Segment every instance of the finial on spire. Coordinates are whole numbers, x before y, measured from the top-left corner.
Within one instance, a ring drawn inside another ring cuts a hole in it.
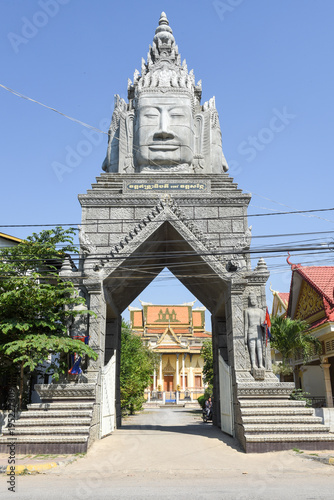
[[[165,12],[162,12],[160,17],[159,24],[160,25],[169,25],[169,21],[168,20]]]

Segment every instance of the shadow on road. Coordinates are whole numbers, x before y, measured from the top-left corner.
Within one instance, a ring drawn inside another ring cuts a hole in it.
[[[176,433],[201,436],[213,439],[217,439],[222,442],[223,442],[232,449],[244,453],[244,452],[237,440],[227,434],[223,433],[219,428],[210,423],[203,423],[201,416],[201,410],[169,410],[170,413],[182,413],[184,417],[189,413],[190,418],[194,418],[193,414],[197,414],[199,419],[192,423],[186,422],[182,425],[170,423],[164,421],[163,425],[159,423],[155,424],[137,424],[123,420],[121,428],[124,431],[128,430],[131,431],[147,431]],[[163,413],[164,409],[160,409]],[[147,417],[149,416],[149,411]]]

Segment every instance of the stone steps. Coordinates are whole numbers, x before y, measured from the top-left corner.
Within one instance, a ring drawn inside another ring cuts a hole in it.
[[[323,425],[319,425],[311,423],[307,424],[291,423],[280,424],[274,423],[275,424],[269,423],[271,424],[244,424],[244,429],[246,434],[254,433],[258,434],[263,433],[275,433],[273,434],[282,433],[306,434],[311,433],[328,433],[330,429],[328,426]]]
[[[87,451],[89,434],[85,435],[44,435],[29,434],[27,435],[15,435],[15,452],[18,454],[67,454],[84,453]],[[11,441],[11,437],[0,437],[0,452],[8,453],[8,445]]]
[[[14,437],[18,436],[29,435],[33,434],[38,436],[41,435],[51,435],[55,436],[70,435],[83,434],[81,435],[89,434],[89,426],[71,426],[70,425],[63,427],[54,427],[56,426],[48,427],[37,427],[31,428],[31,426],[25,427],[21,427],[19,430],[16,426],[14,433]],[[5,428],[3,434],[4,437],[10,435],[10,431]]]
[[[334,449],[334,433],[329,432],[329,427],[322,424],[322,419],[315,416],[314,409],[305,406],[305,401],[290,400],[287,396],[282,395],[271,400],[266,393],[266,386],[261,387],[262,395],[257,394],[255,398],[244,396],[239,398],[242,430],[243,435],[242,440],[246,453],[254,453],[285,450],[296,448],[309,450]],[[268,385],[268,395],[272,393],[272,388]],[[239,429],[239,436],[242,436]]]
[[[249,434],[245,434],[246,440],[251,443],[260,442],[289,442],[287,443],[296,442],[302,443],[313,442],[313,450],[315,446],[316,448],[315,442],[330,443],[334,444],[334,433],[326,434],[318,434],[316,433],[305,436],[304,434],[298,433],[294,433],[289,435],[287,440],[286,434],[278,434],[274,435],[270,433],[268,434],[262,434],[261,436]],[[290,444],[290,449],[292,446]]]
[[[25,426],[33,427],[36,426],[73,426],[73,419],[65,418],[63,416],[59,416],[59,418],[48,418],[51,416],[47,414],[46,418],[32,418],[31,419],[32,415],[27,415],[28,418],[19,419],[15,424],[15,427],[18,428]],[[85,418],[87,417],[75,418],[75,426],[89,426],[91,421],[91,417]]]
[[[54,410],[47,411],[25,411],[21,413],[20,419],[35,418],[68,418],[68,419],[80,417],[92,417],[92,410],[83,410],[75,411],[58,410],[52,411]]]
[[[53,403],[35,403],[27,405],[28,410],[36,411],[51,410],[49,409],[56,410],[68,410],[72,409],[79,410],[92,410],[93,408],[93,404],[92,402],[82,403],[74,403],[76,402],[71,403],[67,402],[61,403],[56,402],[58,403],[51,402]]]
[[[248,399],[250,400],[240,400],[240,408],[246,408],[248,407],[253,408],[264,407],[268,408],[277,407],[277,408],[284,407],[284,408],[291,407],[291,408],[296,407],[305,407],[305,401],[293,400],[269,400],[265,398],[261,400],[254,399],[256,400]]]
[[[295,416],[308,415],[313,416],[315,411],[311,408],[302,407],[298,408],[298,407],[294,408],[281,406],[282,407],[262,407],[250,408],[252,407],[241,408],[242,414],[244,416],[263,416],[268,415],[276,416],[280,415],[285,416]]]
[[[15,425],[11,434],[8,428],[3,429],[3,434],[0,438],[0,452],[8,452],[8,442],[15,438],[15,447],[16,453],[37,453],[41,454],[58,453],[66,454],[83,453],[87,451],[94,406],[95,386],[88,384],[52,384],[48,385],[35,386],[39,391],[43,402],[28,405],[28,410],[22,412],[19,419],[15,421]]]
[[[300,415],[285,416],[281,415],[277,416],[252,416],[243,416],[243,424],[264,424],[271,423],[269,424],[282,423],[317,424],[322,424],[322,417],[313,417],[308,415],[302,416],[304,415],[298,416]]]

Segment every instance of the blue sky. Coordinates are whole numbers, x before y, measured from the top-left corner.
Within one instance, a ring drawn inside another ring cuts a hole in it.
[[[271,211],[302,210],[333,207],[333,95],[334,3],[330,0],[279,0],[238,0],[212,1],[186,0],[117,2],[104,0],[13,0],[0,2],[1,70],[0,83],[107,132],[113,108],[113,96],[117,93],[126,98],[127,81],[146,55],[162,10],[166,11],[182,56],[194,70],[196,80],[203,80],[203,101],[215,95],[222,129],[224,153],[230,165],[230,173],[241,189],[253,193],[249,214],[267,213]],[[39,224],[80,223],[81,211],[77,195],[85,192],[100,173],[108,138],[103,134],[90,136],[91,149],[77,156],[76,165],[65,163],[68,151],[79,151],[83,141],[87,141],[87,129],[49,110],[15,96],[0,88],[0,153],[1,175],[0,224]],[[249,224],[253,226],[253,236],[321,231],[334,231],[334,212],[323,212],[307,216],[297,215],[250,217]],[[173,280],[160,279],[142,293],[141,299],[170,303],[190,300],[193,296]],[[283,258],[264,255],[271,272],[270,282],[275,290],[289,291],[290,271]],[[299,241],[317,238],[314,242],[328,244],[334,236],[329,234],[280,238],[253,238],[253,247],[282,244],[293,246]],[[293,254],[292,261],[333,265],[333,253],[303,256]],[[0,231],[24,238],[37,228],[2,228]],[[63,175],[55,175],[55,161],[69,168]]]

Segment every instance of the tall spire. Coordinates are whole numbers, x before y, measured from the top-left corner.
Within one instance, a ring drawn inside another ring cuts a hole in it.
[[[159,22],[159,26],[164,25],[162,24],[166,25],[169,25],[169,21],[168,20],[165,12],[162,12],[160,18]],[[156,33],[158,29],[159,28],[157,28]]]
[[[141,71],[135,70],[133,82],[129,79],[128,88],[128,98],[133,98],[143,91],[157,87],[181,89],[195,97],[200,103],[201,95],[201,81],[195,86],[195,79],[193,70],[188,72],[186,61],[181,62],[181,57],[173,35],[173,32],[165,12],[162,12],[159,20],[159,24],[155,31],[152,46],[150,45],[147,57],[147,61],[142,60]]]

